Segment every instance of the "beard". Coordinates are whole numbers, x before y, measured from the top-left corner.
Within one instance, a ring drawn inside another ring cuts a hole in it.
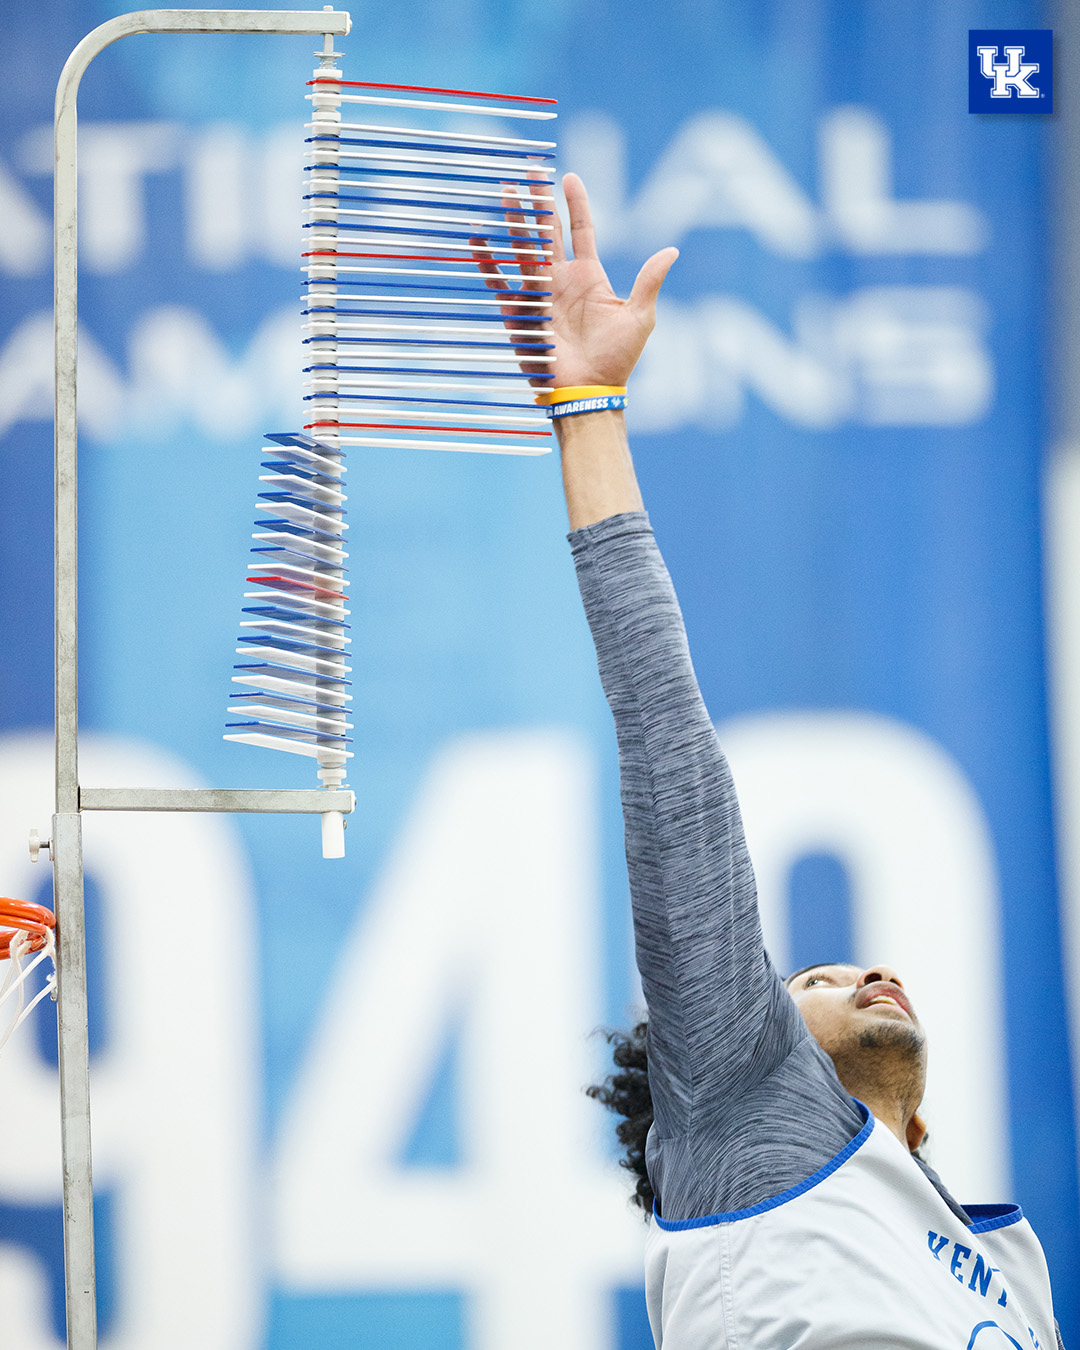
[[[880,1025],[864,1029],[860,1034],[858,1040],[859,1049],[866,1051],[885,1051],[902,1055],[906,1052],[917,1063],[921,1065],[925,1051],[925,1039],[920,1029],[910,1023],[900,1023],[892,1021],[883,1021]]]
[[[926,1042],[921,1027],[910,1022],[882,1018],[874,1024],[852,1033],[844,1043],[827,1048],[841,1082],[849,1093],[860,1100],[892,1097],[910,1111],[917,1109],[923,1095],[926,1065]]]

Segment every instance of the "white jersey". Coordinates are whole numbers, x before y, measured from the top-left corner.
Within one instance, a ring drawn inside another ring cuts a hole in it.
[[[1057,1345],[1048,1272],[1041,1246],[1017,1205],[969,1206],[970,1228],[956,1217],[895,1136],[869,1116],[862,1130],[838,1156],[799,1186],[745,1210],[679,1222],[653,1216],[647,1242],[646,1277],[649,1314],[656,1345],[665,1350],[927,1350],[1052,1350]]]

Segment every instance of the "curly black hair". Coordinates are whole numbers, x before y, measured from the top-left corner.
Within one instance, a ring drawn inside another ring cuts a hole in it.
[[[646,1044],[647,1022],[641,1021],[628,1033],[611,1030],[606,1032],[606,1038],[613,1049],[613,1059],[617,1070],[602,1083],[586,1089],[587,1095],[624,1119],[616,1126],[616,1136],[626,1151],[619,1164],[636,1177],[634,1201],[648,1215],[652,1215],[655,1196],[646,1171],[645,1154],[646,1139],[654,1117],[652,1097],[649,1083]]]
[[[586,1088],[587,1095],[623,1118],[616,1127],[616,1137],[626,1150],[619,1164],[636,1178],[634,1201],[648,1217],[653,1213],[655,1193],[648,1178],[645,1159],[646,1138],[655,1117],[649,1081],[646,1043],[647,1021],[641,1020],[627,1033],[611,1030],[604,1033],[613,1050],[613,1059],[617,1070],[602,1083]],[[929,1134],[925,1133],[919,1146],[912,1150],[913,1156],[925,1163]],[[784,983],[788,984],[802,971],[797,971]]]

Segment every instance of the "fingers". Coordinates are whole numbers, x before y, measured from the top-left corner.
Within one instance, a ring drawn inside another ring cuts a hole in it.
[[[487,238],[480,236],[474,236],[469,240],[472,251],[471,258],[482,275],[487,288],[497,292],[511,293],[510,280],[502,272],[499,266],[488,253],[478,251],[487,245]],[[509,304],[500,306],[500,313],[506,316],[513,315],[519,312],[519,307]],[[515,277],[513,279],[518,286],[524,285]]]
[[[589,258],[593,260],[597,258],[593,223],[586,190],[582,181],[576,174],[568,173],[563,177],[563,187],[568,209],[571,232],[571,243],[575,259]]]
[[[490,289],[508,291],[509,287],[498,266],[489,255],[478,251],[487,244],[486,238],[479,236],[469,238],[469,243],[472,250],[471,258],[484,277],[485,285]]]
[[[547,196],[547,191],[533,192],[533,203],[543,202],[546,208],[552,210],[551,222],[553,230],[551,245],[552,251],[552,263],[566,262],[566,256],[561,218],[557,209],[555,193],[555,184],[545,177],[534,171],[529,171],[528,177],[536,187],[549,190],[551,195]]]
[[[550,377],[550,368],[537,363],[536,342],[546,344],[551,341],[545,313],[525,304],[516,304],[508,298],[515,291],[518,298],[526,291],[549,290],[554,243],[538,227],[542,221],[558,222],[557,215],[539,217],[529,208],[550,209],[554,206],[553,189],[547,179],[530,174],[532,181],[523,191],[513,184],[504,184],[500,205],[511,243],[504,251],[512,254],[518,273],[504,276],[489,253],[481,252],[489,240],[478,236],[471,239],[473,258],[489,289],[506,294],[508,302],[499,306],[504,325],[511,333],[513,350],[519,358],[522,372],[532,377],[530,382],[545,387]]]
[[[627,303],[650,323],[654,322],[657,299],[662,285],[671,267],[679,255],[678,248],[668,247],[655,254],[644,263],[636,278]]]
[[[487,288],[498,293],[512,294],[511,281],[517,291],[528,288],[530,282],[513,276],[507,278],[489,255],[478,251],[487,241],[482,237],[476,236],[469,240],[473,250],[472,258],[483,277]],[[505,328],[516,334],[522,331],[535,329],[539,337],[546,339],[541,317],[536,311],[510,301],[499,306],[499,312]],[[547,367],[538,366],[527,358],[536,356],[535,348],[521,345],[522,339],[512,345],[514,352],[521,358],[521,370],[527,374],[544,375]]]
[[[534,277],[540,274],[541,264],[546,261],[540,254],[544,241],[536,238],[526,226],[525,218],[521,211],[521,199],[508,187],[502,198],[501,203],[509,233],[519,249],[524,244],[536,251],[531,255],[527,250],[517,253],[519,268],[522,277]]]

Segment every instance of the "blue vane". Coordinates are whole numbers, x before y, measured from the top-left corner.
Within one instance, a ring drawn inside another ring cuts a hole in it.
[[[384,280],[352,280],[344,278],[335,278],[329,281],[316,279],[306,280],[301,283],[304,287],[325,286],[385,289],[415,290],[427,293],[437,291],[461,292],[492,299],[492,303],[501,303],[506,299],[542,299],[553,295],[550,291],[531,290],[518,292],[504,291],[495,292],[483,285],[473,286],[462,286],[433,284],[427,285],[398,281],[391,276]]]
[[[467,211],[489,214],[498,208],[492,204],[482,204],[448,203],[444,201],[385,197],[326,192],[308,193],[303,200],[330,199],[381,205],[397,205],[409,207],[424,207],[444,210]],[[551,210],[531,207],[524,198],[518,206],[516,202],[514,209],[524,214],[536,216],[550,216],[554,214]]]
[[[323,307],[314,307],[301,310],[301,317],[324,313],[330,313],[349,318],[390,318],[409,321],[421,319],[464,321],[474,323],[500,324],[504,322],[504,315],[472,311],[463,312],[450,310],[439,311],[409,310],[370,310]],[[511,316],[515,323],[549,323],[551,318],[544,314],[524,314]],[[501,299],[497,303],[503,303]]]
[[[491,186],[495,184],[510,183],[517,185],[537,186],[537,180],[527,176],[516,176],[498,165],[497,174],[471,174],[460,172],[419,172],[409,169],[390,169],[378,167],[364,167],[333,163],[317,163],[305,166],[308,171],[313,172],[332,170],[338,173],[362,174],[366,176],[377,176],[431,180],[435,179],[456,182],[467,182]],[[551,186],[550,180],[545,179],[539,184]],[[428,161],[417,161],[417,168]]]
[[[405,366],[363,366],[337,365],[330,368],[344,373],[427,375],[446,377],[481,377],[487,379],[535,380],[540,379],[550,380],[555,378],[554,373],[544,373],[528,375],[522,372],[508,372],[485,370],[470,370],[442,368],[420,368]],[[323,366],[305,367],[305,373],[329,368]]]
[[[440,152],[462,153],[471,155],[510,158],[527,162],[531,160],[554,160],[555,154],[549,151],[531,151],[524,153],[518,150],[485,147],[453,146],[445,144],[421,143],[383,139],[359,138],[323,135],[308,137],[305,143],[334,142],[343,145],[352,145],[381,148],[413,149]]]
[[[372,401],[395,404],[482,407],[530,412],[538,411],[535,404],[498,402],[481,399],[458,399],[438,397],[405,397],[387,394],[357,394],[339,393],[336,397],[341,400],[360,401]],[[309,401],[320,396],[314,395],[307,395],[304,400]]]

